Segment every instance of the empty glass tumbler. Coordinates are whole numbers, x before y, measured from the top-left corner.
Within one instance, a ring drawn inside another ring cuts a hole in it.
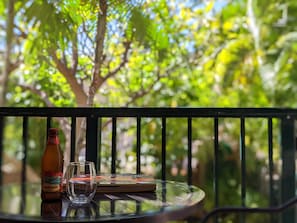
[[[95,168],[94,163],[89,161],[84,161],[86,162],[70,162],[67,168],[65,176],[66,178],[66,189],[67,195],[71,202],[75,204],[85,204],[90,202],[93,198],[96,192],[96,172]]]

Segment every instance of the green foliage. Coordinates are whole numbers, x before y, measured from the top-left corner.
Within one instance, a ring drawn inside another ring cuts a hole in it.
[[[159,25],[147,15],[143,15],[140,10],[134,9],[132,12],[132,14],[130,22],[130,26],[127,30],[127,35],[129,39],[132,39],[133,37],[142,44],[146,47],[152,47],[152,50],[154,50],[159,53],[160,59],[162,59],[162,55],[166,52],[169,46],[169,43],[167,34],[163,31],[167,30],[163,27]]]
[[[252,40],[244,27],[244,9],[242,1],[236,1],[214,14],[215,0],[201,7],[200,2],[188,4],[169,4],[164,0],[159,2],[130,1],[126,3],[111,2],[109,6],[110,10],[108,28],[113,28],[116,24],[118,28],[115,32],[111,29],[107,32],[106,47],[106,56],[110,59],[109,63],[102,67],[102,72],[106,73],[115,68],[119,65],[124,46],[121,42],[120,38],[126,39],[133,42],[131,53],[126,67],[122,68],[117,78],[110,79],[100,92],[110,101],[109,106],[124,104],[132,97],[136,98],[135,105],[158,105],[155,101],[160,101],[159,105],[192,106],[218,104],[224,106],[237,106],[244,96],[248,100],[250,90],[241,91],[252,83],[257,75],[251,68],[255,60],[251,52]],[[88,39],[83,36],[88,36],[94,40],[96,13],[92,13],[99,7],[95,1],[65,1],[59,2],[43,1],[23,1],[24,22],[29,22],[31,31],[25,44],[25,60],[28,65],[25,70],[28,83],[37,82],[43,87],[42,77],[37,81],[32,79],[31,73],[44,73],[45,80],[51,79],[56,70],[47,51],[52,47],[59,49],[59,59],[66,53],[66,61],[71,64],[70,53],[71,41],[76,33],[79,37],[79,46],[94,47],[92,42],[82,43]],[[79,58],[79,68],[75,76],[86,84],[91,80],[92,60],[92,54],[82,54]],[[231,98],[239,98],[231,103],[228,97],[217,95],[229,91],[235,87],[240,92],[237,97],[234,92]],[[65,87],[67,83],[55,79],[52,83],[56,83],[58,89],[69,91],[69,87]],[[58,104],[65,106],[69,104],[75,105],[73,95],[61,94],[61,100],[72,98],[70,102]],[[213,91],[217,86],[214,81],[218,73],[222,78],[218,91]],[[80,30],[84,21],[89,21],[85,24],[88,31],[82,35]],[[135,97],[141,92],[146,92],[146,88],[149,93],[147,98]],[[149,100],[159,95],[161,91],[160,99],[156,100]],[[211,56],[221,47],[221,53]],[[213,72],[214,64],[219,72]],[[242,61],[252,60],[245,65]],[[243,74],[239,71],[246,69],[248,70]],[[52,95],[53,91],[49,90],[48,95]],[[229,103],[220,103],[220,101],[229,101]],[[169,100],[161,100],[163,94],[164,98]],[[117,96],[123,95],[122,100]],[[209,59],[202,60],[202,56]],[[73,10],[79,12],[74,14]]]
[[[24,14],[24,22],[28,23],[33,27],[38,27],[38,31],[43,36],[39,36],[33,40],[34,44],[33,46],[37,47],[41,46],[44,48],[47,44],[49,48],[53,44],[61,43],[59,45],[64,49],[67,45],[68,40],[72,38],[76,27],[72,25],[74,24],[72,18],[71,13],[68,9],[78,4],[70,1],[70,5],[62,1],[46,1],[38,0],[36,1],[30,1],[29,4],[23,0],[25,13]],[[42,45],[36,44],[39,42],[34,40],[42,40]]]

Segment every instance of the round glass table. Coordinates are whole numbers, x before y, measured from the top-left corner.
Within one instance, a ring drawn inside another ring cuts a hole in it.
[[[42,202],[40,196],[40,184],[11,184],[0,187],[0,222],[115,222],[166,222],[172,220],[180,220],[189,217],[201,208],[201,203],[205,196],[205,193],[197,187],[188,185],[180,182],[156,180],[156,190],[152,192],[106,193],[98,193],[90,204],[79,206],[73,204],[64,196],[62,200],[55,202]]]

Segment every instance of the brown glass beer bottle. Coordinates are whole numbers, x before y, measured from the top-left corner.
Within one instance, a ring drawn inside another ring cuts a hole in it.
[[[55,200],[61,199],[62,193],[62,188],[63,166],[63,155],[60,146],[58,135],[58,129],[54,128],[50,128],[48,133],[48,137],[46,147],[42,157],[41,178],[41,196],[42,200],[46,201]]]

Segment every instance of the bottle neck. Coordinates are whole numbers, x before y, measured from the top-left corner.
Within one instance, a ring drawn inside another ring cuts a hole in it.
[[[59,144],[59,138],[56,136],[49,136],[48,139],[47,144],[55,144],[55,145]]]

